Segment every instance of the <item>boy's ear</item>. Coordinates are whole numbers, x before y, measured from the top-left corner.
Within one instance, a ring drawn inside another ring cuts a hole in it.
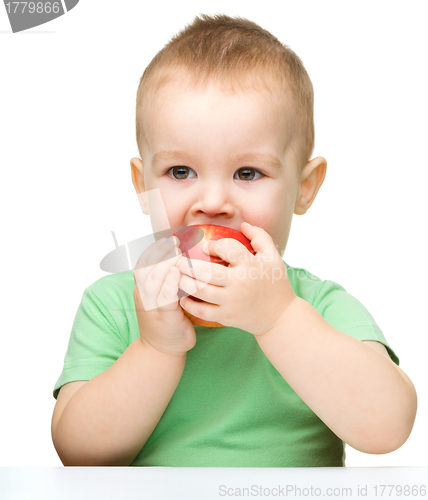
[[[149,216],[149,210],[148,206],[147,197],[145,190],[143,170],[143,165],[141,159],[135,157],[130,160],[131,170],[131,175],[133,184],[137,194],[140,205],[144,214]]]
[[[295,214],[300,215],[305,214],[313,202],[325,178],[327,165],[326,159],[322,157],[316,157],[307,163],[307,165],[303,168],[300,179],[300,183],[294,211]]]

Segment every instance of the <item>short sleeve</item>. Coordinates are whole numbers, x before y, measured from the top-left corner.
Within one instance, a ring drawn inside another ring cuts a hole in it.
[[[359,340],[364,341],[368,340],[380,342],[385,346],[392,361],[399,366],[399,359],[386,340],[380,328],[364,305],[341,286],[333,281],[327,280],[321,283],[322,285],[312,305],[323,316],[325,320],[335,328]]]
[[[124,329],[123,321],[112,307],[107,307],[90,286],[84,292],[74,319],[67,349],[64,360],[64,364],[62,372],[54,387],[53,395],[56,400],[62,385],[70,382],[82,380],[89,380],[108,369],[121,355],[129,346],[122,336]]]

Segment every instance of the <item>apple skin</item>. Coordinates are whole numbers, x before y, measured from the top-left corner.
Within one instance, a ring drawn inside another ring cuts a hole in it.
[[[216,256],[206,254],[202,249],[202,245],[205,241],[218,240],[225,238],[233,238],[240,242],[254,255],[256,253],[252,247],[250,240],[244,236],[243,232],[230,228],[217,225],[206,224],[204,225],[193,225],[182,228],[175,234],[180,241],[180,249],[183,256],[196,260],[202,260],[207,261],[207,256],[212,263],[217,263],[228,267],[229,263]],[[220,327],[225,326],[215,322],[209,322],[194,316],[183,309],[184,313],[191,321],[193,325],[212,327]],[[200,299],[192,296],[188,296],[193,300],[199,302],[204,302]],[[180,294],[181,290],[179,290],[179,299],[185,294]]]

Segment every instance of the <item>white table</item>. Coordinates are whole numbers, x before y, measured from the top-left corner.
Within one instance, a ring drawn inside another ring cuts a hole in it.
[[[389,499],[393,498],[408,499],[428,499],[428,467],[344,468],[180,468],[158,467],[0,467],[0,500],[7,500],[142,500],[196,500],[248,498],[334,498]]]

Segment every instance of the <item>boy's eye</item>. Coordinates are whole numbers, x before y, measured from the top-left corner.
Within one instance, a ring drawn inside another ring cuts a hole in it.
[[[173,174],[173,177],[180,180],[188,178],[188,173],[185,171],[193,170],[188,167],[184,166],[176,166],[171,168],[166,172],[170,172],[170,170]],[[179,175],[178,176],[177,178],[175,174]]]
[[[175,166],[168,169],[167,173],[172,172],[172,177],[178,180],[183,180],[188,178],[188,171],[194,171],[190,168],[185,166]],[[263,173],[253,168],[242,168],[237,171],[240,180],[249,181],[254,179],[254,174],[259,174],[259,179],[265,175]]]
[[[260,178],[264,176],[264,174],[257,170],[252,168],[242,168],[237,171],[240,179],[248,181],[249,180],[254,180],[254,175],[255,174],[259,174]],[[252,176],[251,171],[255,173],[253,175]]]

